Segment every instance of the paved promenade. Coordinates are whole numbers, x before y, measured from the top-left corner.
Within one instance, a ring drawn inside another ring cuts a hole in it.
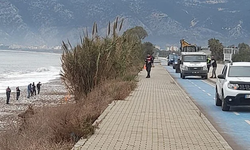
[[[182,89],[177,84],[163,67],[159,65],[157,65],[152,69],[151,78],[145,78],[146,72],[144,69],[139,75],[139,81],[137,89],[125,100],[117,101],[112,103],[99,118],[98,122],[100,121],[99,127],[96,131],[96,133],[86,140],[81,140],[75,145],[74,150],[157,150],[231,150],[231,148],[223,138],[198,109],[194,103]]]

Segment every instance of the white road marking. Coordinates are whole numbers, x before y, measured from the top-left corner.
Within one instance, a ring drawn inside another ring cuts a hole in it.
[[[206,95],[213,96],[209,93],[208,93],[200,87],[195,84],[194,83],[190,81],[191,83],[200,89],[204,92],[208,94]],[[207,84],[209,84],[208,82]],[[203,82],[204,82],[204,81],[203,80]],[[205,81],[205,83],[206,83],[206,82]],[[214,99],[215,101],[215,98]]]
[[[241,115],[239,113],[235,112],[233,113],[236,115]]]
[[[205,80],[201,81],[213,87],[215,87],[215,84],[208,81],[203,81]]]
[[[245,122],[247,122],[250,126],[250,121],[249,120],[245,120]]]

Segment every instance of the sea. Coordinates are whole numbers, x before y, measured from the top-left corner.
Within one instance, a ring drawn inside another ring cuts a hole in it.
[[[61,54],[59,53],[49,52],[44,51],[38,52],[40,51],[35,51],[7,50],[0,50],[0,97],[1,97],[5,96],[5,92],[7,87],[9,86],[13,92],[17,86],[28,86],[28,84],[35,82],[36,85],[38,82],[45,83],[46,83],[52,80],[60,77],[61,67]]]

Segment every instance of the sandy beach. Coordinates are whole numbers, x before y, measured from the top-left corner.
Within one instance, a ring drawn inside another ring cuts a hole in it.
[[[40,94],[35,95],[29,98],[27,98],[27,87],[20,87],[21,93],[19,100],[16,100],[16,93],[14,88],[10,88],[12,90],[9,104],[6,104],[6,96],[4,97],[0,97],[0,130],[4,130],[4,126],[9,123],[14,122],[18,119],[18,115],[26,110],[30,104],[36,107],[48,106],[52,106],[60,104],[65,103],[65,96],[67,95],[67,91],[59,78],[46,83],[42,83]]]

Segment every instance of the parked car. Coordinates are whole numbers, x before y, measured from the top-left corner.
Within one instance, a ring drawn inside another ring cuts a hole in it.
[[[176,55],[174,56],[173,69],[176,69],[176,65],[178,65],[178,61],[180,58],[180,56]]]
[[[174,54],[169,54],[167,58],[168,60],[168,66],[172,65],[174,61]]]
[[[179,56],[175,53],[170,53],[172,54],[169,54],[167,58],[168,60],[168,66],[173,65],[174,67],[174,63],[178,61],[177,60]]]
[[[222,74],[218,75],[215,91],[216,92],[215,105],[218,106],[222,106],[222,110],[224,111],[228,111],[229,110],[231,106],[239,106],[250,105],[250,62],[236,62],[232,63],[226,63],[223,69]]]

